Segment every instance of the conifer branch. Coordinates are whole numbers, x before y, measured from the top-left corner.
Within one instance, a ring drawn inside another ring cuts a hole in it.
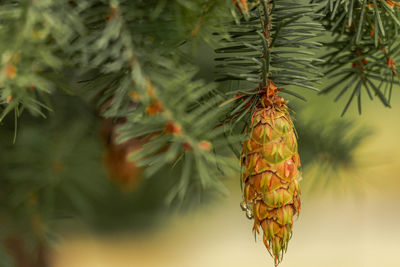
[[[151,52],[143,46],[149,36],[142,36],[130,28],[126,19],[120,8],[121,4],[117,1],[110,1],[110,14],[101,31],[95,29],[92,35],[82,39],[83,47],[87,47],[88,54],[85,58],[89,59],[88,64],[105,75],[109,75],[109,86],[105,89],[97,89],[101,96],[99,105],[107,106],[103,112],[103,116],[114,118],[118,117],[127,119],[125,123],[119,127],[119,142],[125,142],[133,138],[140,138],[143,143],[142,149],[132,154],[131,159],[137,161],[137,165],[146,167],[144,174],[148,176],[153,176],[167,166],[181,166],[181,177],[171,190],[168,200],[173,201],[177,196],[181,200],[188,196],[187,191],[196,183],[200,189],[217,189],[221,192],[225,190],[218,178],[220,172],[227,173],[236,166],[235,161],[223,154],[218,146],[223,144],[223,131],[217,127],[221,110],[215,108],[220,98],[213,93],[215,86],[194,79],[195,71],[190,71],[191,66],[181,60],[178,53],[168,52],[156,48]],[[114,57],[109,51],[121,51],[124,57]]]
[[[335,102],[347,93],[350,97],[342,113],[342,117],[357,95],[358,112],[361,113],[361,99],[362,91],[365,91],[371,100],[375,95],[386,107],[390,107],[393,84],[399,84],[396,62],[399,58],[399,47],[397,41],[399,22],[399,5],[391,0],[355,1],[331,1],[320,0],[311,2],[321,3],[320,10],[324,15],[322,21],[326,29],[332,32],[331,41],[323,44],[331,50],[324,55],[326,70],[327,78],[336,80],[321,91],[322,94],[335,90],[339,90]]]
[[[304,99],[300,94],[286,88],[290,86],[296,86],[318,91],[313,85],[321,75],[315,65],[318,61],[309,50],[321,47],[318,42],[312,40],[317,37],[323,27],[318,23],[308,19],[318,17],[313,10],[314,5],[306,5],[289,1],[263,1],[255,3],[247,14],[248,18],[242,17],[239,23],[230,23],[229,37],[220,40],[225,45],[215,51],[225,56],[216,58],[218,63],[217,68],[221,69],[221,76],[218,81],[236,80],[241,81],[240,86],[245,87],[235,92],[231,91],[227,94],[239,93],[245,96],[234,103],[238,106],[248,107],[253,105],[246,102],[266,85],[267,80],[273,81],[279,88],[284,88],[281,92]],[[236,109],[230,115],[237,115],[236,122],[247,114],[247,109],[243,109],[240,115]],[[244,101],[241,106],[238,101]]]
[[[58,50],[68,45],[75,36],[83,33],[83,28],[77,15],[67,3],[56,3],[52,1],[46,0],[44,1],[2,1],[0,14],[1,18],[0,39],[8,41],[1,43],[0,50],[1,59],[0,66],[0,102],[4,108],[0,117],[1,121],[9,112],[14,111],[17,118],[25,108],[35,114],[45,115],[44,110],[51,109],[46,96],[53,92],[58,84],[54,82],[56,73],[61,70],[67,62],[63,59]],[[64,49],[64,57],[69,51]]]

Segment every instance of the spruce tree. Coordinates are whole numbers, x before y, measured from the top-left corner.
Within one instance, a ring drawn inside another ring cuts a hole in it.
[[[253,231],[261,234],[267,248],[278,265],[287,249],[295,215],[300,213],[300,191],[301,167],[311,163],[321,155],[330,155],[328,163],[336,167],[353,164],[352,153],[368,132],[360,131],[343,141],[354,125],[342,118],[333,124],[330,120],[303,122],[300,114],[293,123],[294,110],[301,114],[301,105],[291,105],[299,100],[306,101],[306,90],[321,94],[337,92],[335,101],[348,97],[341,116],[346,114],[354,101],[361,115],[363,98],[377,99],[389,108],[393,86],[399,84],[396,63],[400,50],[397,36],[400,25],[400,3],[390,0],[83,0],[76,1],[30,0],[0,0],[0,145],[3,152],[0,156],[0,258],[3,266],[47,266],[43,251],[66,221],[82,221],[96,231],[147,227],[176,209],[181,210],[209,201],[214,195],[227,193],[223,180],[232,177],[240,177],[243,190],[242,208],[254,223]]]

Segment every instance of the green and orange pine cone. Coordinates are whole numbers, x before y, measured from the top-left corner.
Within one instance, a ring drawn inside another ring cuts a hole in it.
[[[243,201],[241,205],[242,209],[247,212],[247,216],[254,219],[253,231],[258,234],[260,227],[263,232],[263,240],[265,245],[275,261],[275,265],[279,264],[288,247],[288,243],[292,235],[293,217],[301,211],[299,180],[301,176],[297,140],[294,126],[290,116],[286,101],[277,94],[278,90],[273,82],[269,81],[265,89],[261,94],[251,118],[250,126],[246,130],[249,137],[244,143],[241,159],[243,169],[241,179],[244,186],[243,191]]]

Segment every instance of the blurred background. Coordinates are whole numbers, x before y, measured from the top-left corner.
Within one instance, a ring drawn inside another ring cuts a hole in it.
[[[273,266],[273,261],[260,238],[255,242],[251,223],[238,206],[242,199],[239,173],[223,177],[222,181],[229,191],[227,195],[207,191],[184,203],[165,204],[168,194],[179,179],[178,174],[165,168],[148,178],[143,177],[143,168],[125,160],[127,155],[141,146],[134,138],[123,144],[116,144],[116,126],[124,124],[124,118],[113,120],[103,118],[98,113],[110,103],[95,107],[95,103],[106,88],[103,79],[96,79],[99,84],[94,93],[74,76],[75,71],[68,69],[62,72],[68,79],[53,81],[61,88],[68,88],[67,93],[40,94],[41,101],[53,111],[45,112],[47,119],[24,112],[21,116],[8,114],[0,126],[0,267],[170,267]],[[400,200],[400,143],[399,136],[400,94],[398,85],[393,88],[392,108],[386,108],[377,100],[369,102],[363,94],[363,114],[358,116],[356,103],[352,104],[343,119],[340,116],[349,96],[334,104],[332,95],[322,96],[302,90],[300,94],[307,98],[307,102],[288,97],[299,138],[299,150],[303,167],[302,192],[302,212],[294,224],[294,233],[281,266],[312,267],[353,267],[400,266],[398,258],[400,232],[398,228]],[[191,81],[201,79],[207,82],[215,81],[214,65],[214,49],[202,41],[184,45],[179,41],[171,43],[173,48],[178,43],[180,57],[193,56],[189,61],[200,70]],[[165,31],[161,27],[159,32],[171,39],[179,32],[171,23]],[[180,17],[197,23],[197,17],[182,7]],[[115,14],[105,13],[102,23]],[[190,38],[196,38],[196,32],[190,31]],[[151,36],[149,43],[157,45]],[[25,52],[34,56],[33,49]],[[324,80],[320,88],[329,83]],[[174,1],[179,4],[186,1]]]
[[[345,118],[352,118],[359,125],[373,129],[373,134],[364,140],[355,153],[355,166],[349,169],[343,168],[329,173],[318,168],[319,162],[305,169],[303,174],[302,213],[295,223],[293,236],[288,249],[280,266],[340,266],[347,267],[398,266],[397,252],[400,248],[398,243],[400,232],[398,228],[400,197],[399,191],[400,155],[400,143],[397,138],[400,127],[397,122],[400,111],[399,93],[396,89],[392,109],[382,108],[379,103],[366,103],[363,116],[358,116],[353,109]],[[229,197],[222,197],[183,215],[174,215],[170,218],[159,222],[159,227],[138,233],[127,233],[115,235],[96,236],[81,232],[64,234],[51,253],[51,263],[57,267],[104,267],[119,266],[123,267],[140,266],[156,267],[167,266],[182,267],[219,266],[273,266],[273,261],[266,251],[261,240],[254,242],[254,237],[251,232],[252,222],[246,219],[239,207],[241,196],[238,176],[229,178],[226,182],[230,191]],[[326,97],[311,97],[309,102],[312,107],[307,109],[308,116],[321,109],[339,118],[340,112]],[[315,186],[313,179],[332,181],[323,185]]]
[[[176,267],[219,266],[273,266],[273,261],[259,239],[256,243],[251,232],[252,223],[240,209],[241,193],[239,183],[239,174],[224,180],[230,192],[228,196],[213,195],[196,205],[179,212],[164,205],[162,174],[155,178],[143,180],[139,171],[124,180],[113,180],[107,160],[111,147],[104,140],[104,121],[96,117],[85,102],[71,97],[57,96],[57,109],[46,120],[25,116],[18,132],[18,142],[12,144],[14,125],[11,120],[2,131],[2,161],[5,166],[1,166],[2,174],[14,178],[13,182],[23,184],[27,192],[20,189],[10,200],[8,206],[18,219],[8,226],[16,231],[8,240],[5,247],[16,253],[21,262],[18,266],[28,266],[31,255],[37,255],[37,246],[44,237],[51,245],[43,245],[42,257],[48,266],[61,267],[121,267],[142,266],[151,267],[172,266]],[[392,109],[383,108],[378,102],[365,102],[363,115],[359,117],[354,106],[344,118],[339,118],[341,111],[330,97],[308,95],[307,105],[293,101],[297,111],[296,124],[320,117],[326,128],[332,127],[338,131],[352,120],[351,129],[368,132],[351,153],[351,164],[335,164],[321,155],[313,159],[307,153],[307,145],[312,149],[318,149],[318,144],[310,145],[309,136],[301,137],[304,126],[298,125],[300,150],[303,155],[302,213],[295,223],[294,234],[281,266],[398,266],[397,255],[400,233],[398,229],[400,197],[399,193],[400,143],[397,138],[400,127],[397,122],[400,111],[399,92],[395,88]],[[32,237],[22,245],[19,239],[24,230]],[[41,199],[53,199],[51,207],[40,205]],[[334,140],[330,147],[343,146],[343,140]],[[32,189],[43,185],[47,188],[35,188],[39,195],[31,195]],[[347,155],[339,151],[339,157]],[[12,262],[12,257],[3,256]],[[33,254],[28,253],[34,247]]]

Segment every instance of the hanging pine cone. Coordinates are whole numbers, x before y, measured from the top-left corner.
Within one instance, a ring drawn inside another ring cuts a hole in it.
[[[277,95],[278,90],[273,82],[269,81],[267,88],[259,95],[260,99],[251,118],[251,124],[247,131],[249,138],[244,144],[241,158],[243,169],[241,180],[244,185],[242,209],[247,212],[248,219],[254,218],[253,232],[259,233],[259,226],[263,231],[263,239],[265,245],[275,261],[275,266],[281,262],[284,253],[287,249],[292,234],[293,216],[300,213],[300,197],[299,180],[301,176],[299,171],[300,163],[294,126],[289,114],[286,100]]]

